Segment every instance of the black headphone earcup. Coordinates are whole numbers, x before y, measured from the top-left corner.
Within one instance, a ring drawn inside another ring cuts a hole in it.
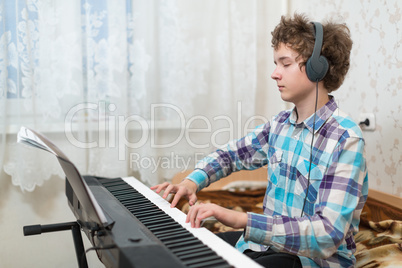
[[[318,64],[317,62],[313,63],[312,59],[310,58],[307,60],[306,65],[306,74],[310,81],[315,82],[321,81],[325,76],[329,68],[329,65],[327,60],[325,57],[321,55],[318,59]]]

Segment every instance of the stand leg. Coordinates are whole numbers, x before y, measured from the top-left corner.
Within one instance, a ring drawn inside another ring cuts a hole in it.
[[[73,238],[76,254],[78,265],[81,268],[88,268],[87,260],[84,249],[80,226],[77,222],[68,222],[66,223],[55,224],[43,225],[38,225],[24,226],[23,228],[24,236],[36,235],[47,232],[53,232],[58,231],[71,230]]]
[[[77,223],[73,226],[72,227],[72,233],[75,247],[77,260],[80,268],[88,268],[87,260],[84,248],[81,232],[80,227],[78,223]]]

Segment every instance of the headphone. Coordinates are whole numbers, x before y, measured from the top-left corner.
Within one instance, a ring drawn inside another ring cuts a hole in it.
[[[307,188],[306,194],[301,212],[301,217],[303,216],[306,203],[309,191],[310,185],[310,179],[311,169],[313,157],[313,150],[314,136],[316,120],[317,105],[318,97],[318,82],[322,80],[325,76],[329,68],[329,64],[327,60],[324,56],[320,55],[323,41],[323,27],[320,23],[316,22],[311,22],[314,26],[315,43],[312,55],[306,62],[306,73],[309,80],[316,83],[316,95],[314,116],[313,125],[313,129],[312,138],[310,146],[310,153]]]
[[[306,63],[306,74],[310,81],[314,82],[318,82],[322,80],[325,76],[329,68],[329,64],[327,60],[324,56],[320,55],[323,42],[323,27],[321,23],[317,22],[311,22],[314,26],[315,42],[313,52],[311,56]]]

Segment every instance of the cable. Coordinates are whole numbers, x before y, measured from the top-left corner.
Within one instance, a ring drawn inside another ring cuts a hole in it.
[[[118,247],[114,244],[110,244],[112,245],[99,246],[99,247],[94,246],[96,247],[91,247],[85,250],[86,251],[82,254],[81,259],[81,266],[79,267],[84,267],[84,260],[87,253],[92,250],[101,250],[117,248]]]
[[[306,194],[303,205],[300,218],[301,217],[303,216],[305,206],[309,191],[310,181],[311,168],[312,164],[313,147],[315,130],[316,117],[318,98],[318,80],[316,83],[316,94],[315,107],[313,121],[313,125],[312,138],[310,148],[310,153],[308,177],[307,188]]]
[[[84,262],[85,264],[85,257],[89,251],[96,250],[96,253],[99,259],[100,257],[97,251],[100,250],[110,249],[117,248],[117,245],[115,244],[110,244],[108,245],[91,247],[85,250],[85,252],[83,252],[81,258],[80,267],[85,267]],[[94,237],[98,237],[103,235],[103,231],[98,229],[91,229],[90,232],[90,237],[93,239],[90,239],[90,241],[94,246],[95,242]]]

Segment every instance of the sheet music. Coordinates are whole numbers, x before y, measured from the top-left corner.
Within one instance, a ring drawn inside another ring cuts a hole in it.
[[[17,142],[30,146],[44,150],[69,163],[76,169],[77,175],[81,181],[84,188],[85,188],[89,198],[100,220],[104,225],[108,224],[107,218],[90,190],[75,166],[62,151],[47,138],[43,135],[31,129],[22,126],[20,130],[17,135]],[[63,171],[64,169],[62,165]]]
[[[39,133],[38,133],[31,129],[22,126],[20,130],[17,135],[17,142],[20,143],[47,151],[53,154],[57,157],[60,157],[70,162],[65,154],[55,145],[48,139],[44,136]]]

